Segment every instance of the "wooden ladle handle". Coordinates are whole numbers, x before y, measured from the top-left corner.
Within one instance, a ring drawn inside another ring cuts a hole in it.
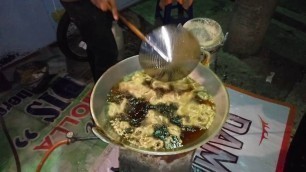
[[[120,20],[127,26],[128,26],[129,29],[137,36],[143,41],[147,40],[146,39],[146,38],[142,32],[133,24],[119,13],[119,12],[118,10],[118,15]],[[111,6],[108,2],[108,8],[111,9]]]
[[[146,38],[142,32],[133,24],[120,14],[118,13],[119,18],[131,31],[143,41],[147,40],[146,39]]]

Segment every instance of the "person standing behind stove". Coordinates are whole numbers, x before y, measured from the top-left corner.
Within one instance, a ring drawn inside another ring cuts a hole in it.
[[[94,81],[96,82],[99,78],[106,70],[117,62],[118,51],[115,39],[113,34],[111,30],[113,20],[118,20],[118,13],[116,4],[115,0],[60,0],[61,3],[73,22],[74,22],[80,31],[81,35],[86,43],[87,45],[87,55],[89,58],[89,62]]]

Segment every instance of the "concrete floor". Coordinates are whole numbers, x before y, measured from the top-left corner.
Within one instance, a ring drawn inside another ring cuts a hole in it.
[[[290,23],[273,18],[268,29],[261,51],[257,54],[249,57],[239,58],[233,55],[227,53],[222,50],[217,54],[218,58],[215,71],[224,83],[233,85],[263,96],[292,104],[297,108],[294,130],[298,125],[301,118],[306,112],[306,88],[306,53],[305,49],[306,41],[306,32],[297,27],[293,27]],[[67,72],[78,79],[90,82],[91,76],[87,62],[80,62],[68,59],[60,52],[56,45],[48,47],[44,48],[33,54],[29,60],[42,59],[46,59],[50,63],[60,64],[62,68],[54,68],[55,72]],[[219,22],[225,34],[227,31],[227,27],[232,9],[233,2],[228,0],[219,0],[217,1],[194,1],[194,17],[206,17],[211,18]],[[123,11],[123,15],[129,16],[145,34],[162,24],[160,20],[155,18],[155,0],[144,0]],[[125,47],[124,46],[123,58],[129,57],[138,54],[141,41],[132,33],[127,28],[123,28]],[[296,13],[288,9],[279,6],[276,11],[284,15],[291,14],[287,17],[294,19],[305,17],[305,14]],[[9,78],[13,78],[14,66],[4,70],[3,73]],[[271,83],[266,81],[267,77],[274,73]]]

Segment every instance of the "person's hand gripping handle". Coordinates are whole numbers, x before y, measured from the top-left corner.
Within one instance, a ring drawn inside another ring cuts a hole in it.
[[[103,11],[107,11],[110,10],[112,12],[113,16],[114,19],[117,20],[120,18],[121,21],[127,26],[128,26],[131,31],[133,31],[134,34],[138,36],[141,40],[146,41],[146,38],[142,32],[133,24],[124,17],[121,15],[119,13],[117,9],[116,3],[115,0],[91,0],[92,3]]]
[[[119,16],[117,7],[116,2],[115,0],[91,0],[91,1],[95,6],[103,11],[108,11],[109,9],[112,13],[114,19],[117,20],[119,19],[118,15]]]

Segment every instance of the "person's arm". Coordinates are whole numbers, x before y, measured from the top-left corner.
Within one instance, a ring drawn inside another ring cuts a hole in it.
[[[118,12],[116,2],[115,0],[91,0],[92,3],[97,7],[103,11],[107,11],[110,10],[112,12],[113,16],[114,19],[117,20],[118,20]]]

